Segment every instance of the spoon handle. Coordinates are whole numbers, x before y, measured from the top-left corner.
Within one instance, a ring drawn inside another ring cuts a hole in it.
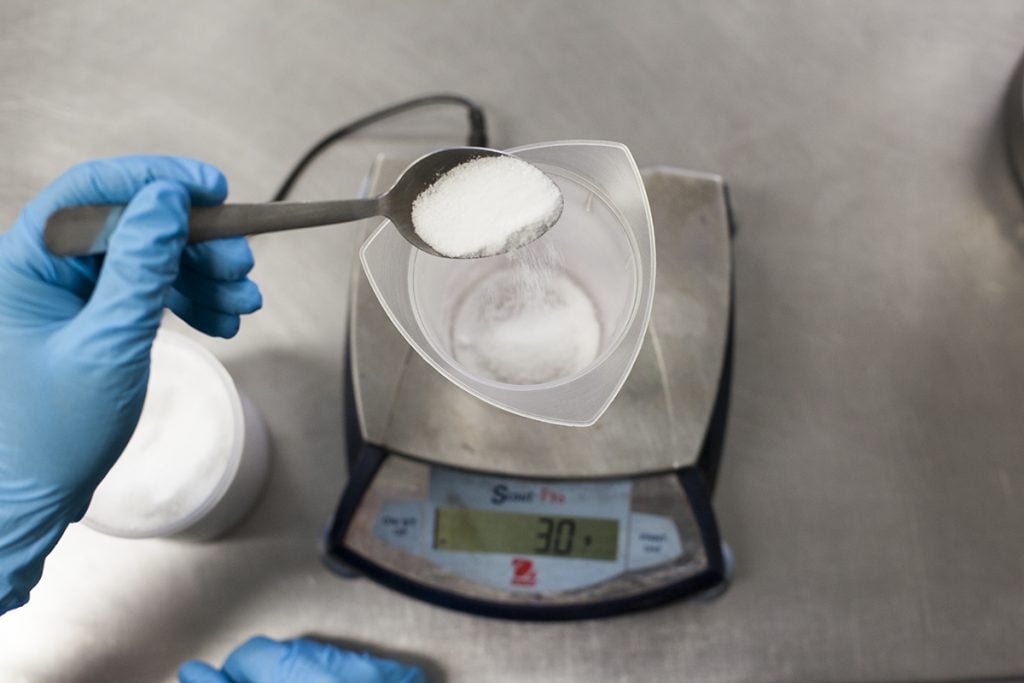
[[[192,243],[221,238],[348,222],[381,215],[382,207],[378,198],[309,202],[284,202],[245,204],[229,204],[211,207],[195,207],[191,209],[188,226],[188,241]],[[125,207],[121,205],[89,205],[59,209],[48,218],[44,232],[44,242],[49,251],[58,256],[77,256],[103,253]]]

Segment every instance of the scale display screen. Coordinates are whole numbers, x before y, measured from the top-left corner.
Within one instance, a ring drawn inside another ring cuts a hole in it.
[[[573,516],[545,515],[439,506],[435,512],[434,539],[433,547],[437,550],[540,555],[595,560],[616,561],[618,552],[619,520],[613,519]]]
[[[492,595],[496,589],[504,600],[523,592],[533,596],[523,603],[573,601],[569,596],[585,588],[617,595],[648,585],[637,579],[650,570],[657,572],[656,585],[663,585],[666,576],[689,575],[701,560],[698,531],[686,522],[684,500],[672,501],[671,496],[686,496],[676,473],[656,475],[650,481],[614,480],[580,481],[517,479],[432,466],[426,478],[414,470],[429,466],[395,458],[395,487],[363,508],[373,515],[371,547],[387,546],[378,556],[422,584],[431,581],[477,595]],[[417,497],[408,485],[409,480],[427,481]],[[635,500],[643,506],[639,510],[632,508]],[[364,522],[358,528],[365,534]]]

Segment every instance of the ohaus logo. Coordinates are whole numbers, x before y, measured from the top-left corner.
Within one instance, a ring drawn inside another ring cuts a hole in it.
[[[514,558],[511,560],[512,570],[511,584],[518,586],[535,586],[537,582],[537,573],[531,559],[525,558]]]

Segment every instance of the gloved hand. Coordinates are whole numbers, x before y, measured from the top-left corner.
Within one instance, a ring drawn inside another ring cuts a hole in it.
[[[11,229],[0,236],[0,613],[23,604],[41,575],[43,560],[69,523],[83,517],[94,490],[123,450],[139,418],[148,381],[150,350],[165,305],[199,331],[229,338],[239,329],[239,315],[261,307],[259,289],[245,277],[254,263],[248,245],[240,238],[185,247],[189,204],[214,205],[226,198],[226,182],[219,170],[197,161],[167,157],[128,157],[88,162],[70,169],[24,208]],[[42,232],[46,218],[56,209],[76,204],[127,204],[104,257],[54,257],[43,247]]]
[[[180,683],[426,683],[426,678],[419,668],[360,654],[343,651],[331,646],[304,639],[279,642],[257,635],[231,653],[220,671],[204,663],[195,661],[187,662],[178,671]]]

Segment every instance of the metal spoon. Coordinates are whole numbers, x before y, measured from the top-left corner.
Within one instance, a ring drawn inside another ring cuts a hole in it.
[[[419,250],[442,257],[416,234],[411,217],[413,203],[418,196],[446,172],[463,163],[480,157],[508,155],[497,150],[473,147],[460,147],[440,150],[426,155],[410,165],[387,192],[372,198],[310,202],[282,202],[243,204],[228,204],[212,207],[193,207],[190,212],[188,241],[192,243],[233,236],[256,234],[355,221],[376,216],[384,216],[391,220],[402,236]],[[54,255],[77,256],[103,253],[125,207],[121,205],[88,205],[59,209],[48,218],[44,232],[44,244]]]

